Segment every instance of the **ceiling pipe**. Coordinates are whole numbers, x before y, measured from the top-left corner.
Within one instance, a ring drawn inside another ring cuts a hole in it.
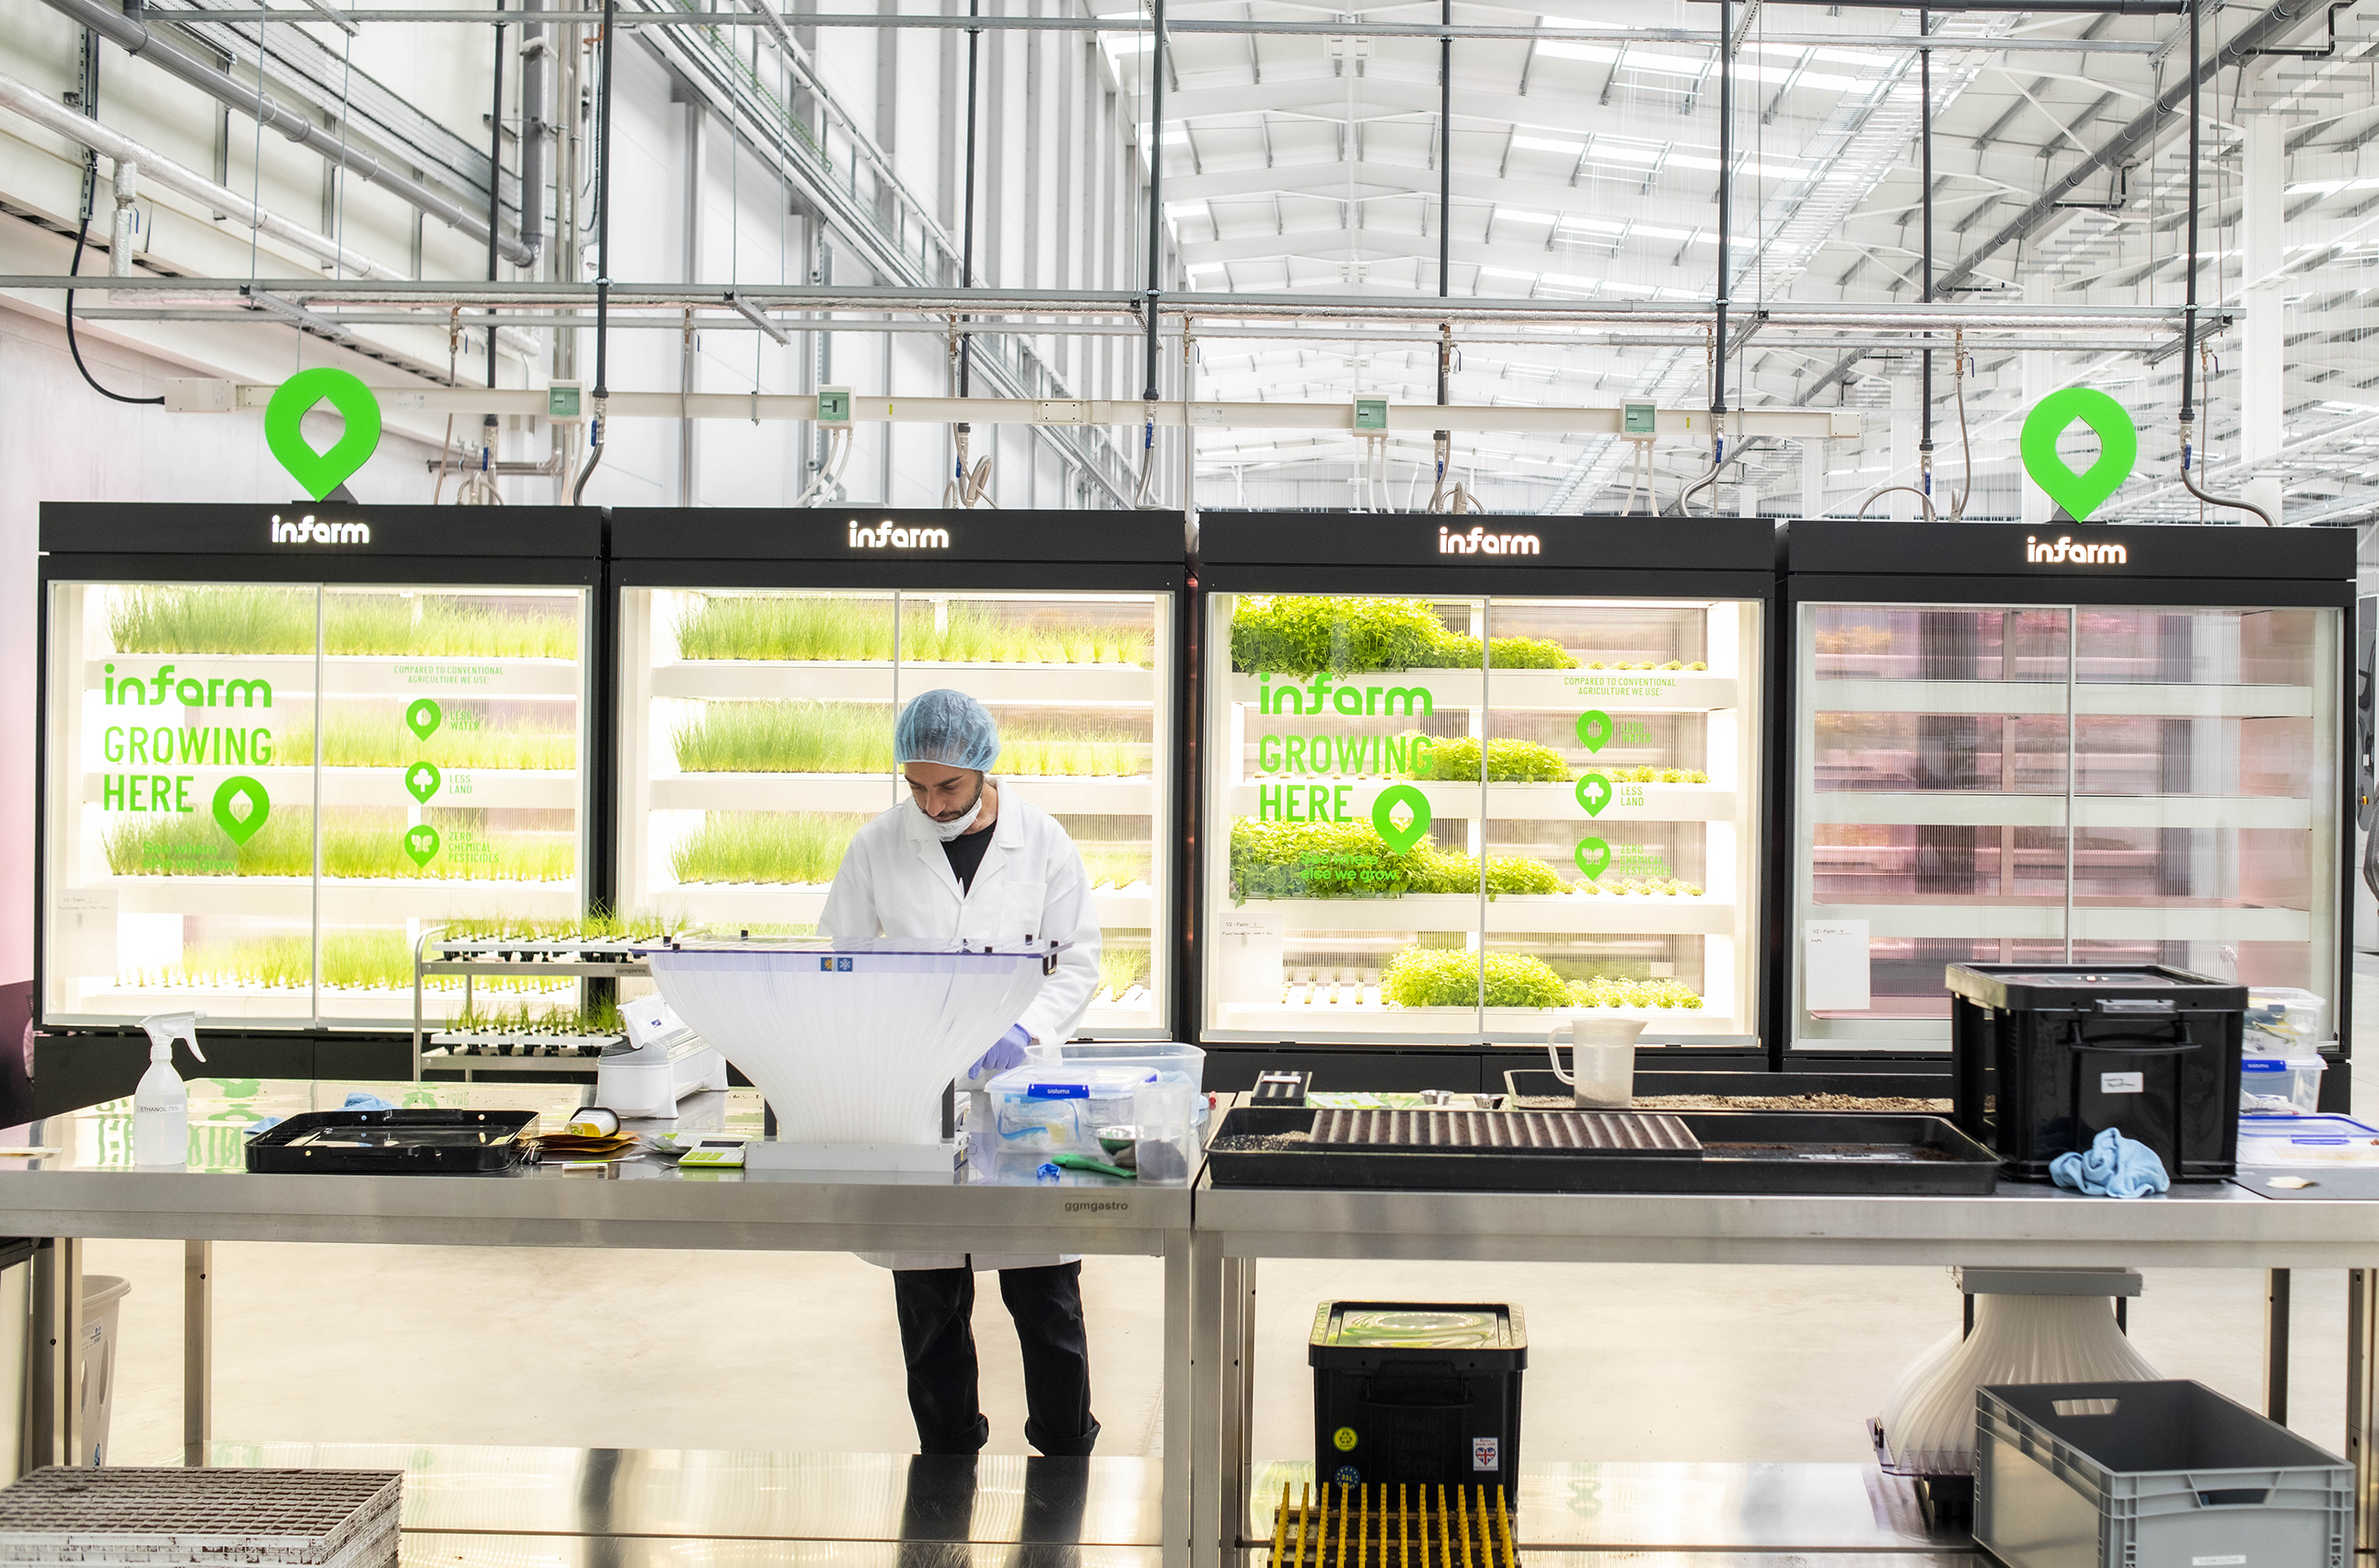
[[[228,74],[163,41],[141,23],[92,0],[43,0],[49,6],[124,49],[127,54],[141,58],[367,181],[379,186],[422,211],[475,239],[487,240],[491,233],[487,222],[348,143],[339,124],[326,128],[276,103],[270,96],[242,86]],[[516,236],[498,234],[495,242],[505,258],[522,266],[531,263],[536,253]]]
[[[41,90],[12,78],[0,74],[0,104],[44,128],[121,163],[138,164],[147,184],[176,192],[257,231],[363,278],[410,282],[409,274],[344,247],[335,239],[271,213],[248,198],[211,180],[138,141],[64,107]],[[160,280],[139,279],[143,286]]]
[[[521,87],[518,186],[519,189],[518,230],[520,241],[534,258],[542,252],[545,237],[545,161],[551,127],[546,118],[549,106],[549,70],[553,50],[543,24],[524,18],[519,47]],[[523,0],[523,12],[531,17],[544,9],[544,0]]]

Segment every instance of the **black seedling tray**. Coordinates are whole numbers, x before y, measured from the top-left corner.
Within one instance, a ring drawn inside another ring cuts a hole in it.
[[[531,1157],[521,1140],[537,1120],[536,1112],[401,1108],[385,1110],[309,1112],[294,1116],[247,1140],[246,1165],[251,1173],[402,1174],[446,1175],[507,1173]]]
[[[1241,1107],[1227,1112],[1208,1146],[1208,1167],[1214,1187],[1484,1191],[1657,1193],[1987,1195],[1995,1189],[1999,1162],[1990,1151],[1938,1116],[1865,1113],[1706,1112],[1664,1113],[1683,1122],[1702,1145],[1698,1157],[1626,1152],[1429,1152],[1346,1149],[1281,1140],[1283,1134],[1310,1134],[1313,1109]]]

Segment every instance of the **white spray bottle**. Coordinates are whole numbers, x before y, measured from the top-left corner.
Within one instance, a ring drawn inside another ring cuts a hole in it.
[[[134,1155],[138,1166],[183,1166],[187,1159],[187,1091],[171,1058],[175,1041],[185,1041],[199,1062],[205,1059],[196,1039],[196,1024],[206,1013],[187,1011],[156,1015],[144,1019],[141,1025],[151,1039],[151,1063],[135,1090]]]

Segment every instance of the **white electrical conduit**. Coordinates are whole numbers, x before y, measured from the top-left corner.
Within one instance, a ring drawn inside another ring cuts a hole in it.
[[[153,150],[55,102],[46,94],[13,78],[0,74],[0,103],[54,134],[76,142],[115,161],[138,164],[145,182],[175,191],[252,228],[360,277],[386,280],[409,280],[410,274],[345,247],[332,238],[271,213],[249,199],[167,159]]]

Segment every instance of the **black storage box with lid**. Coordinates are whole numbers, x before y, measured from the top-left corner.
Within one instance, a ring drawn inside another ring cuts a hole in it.
[[[2153,1149],[2175,1182],[2216,1181],[2235,1174],[2245,987],[2168,966],[2144,964],[2059,965],[1975,963],[1950,965],[1956,1125],[1994,1149],[2010,1178],[2046,1183],[2057,1155],[2084,1150],[2108,1127]]]
[[[1338,1302],[1319,1307],[1308,1351],[1315,1378],[1316,1481],[1350,1485],[1405,1482],[1506,1488],[1507,1507],[1516,1505],[1523,1370],[1527,1360],[1525,1321],[1519,1309],[1506,1304]]]

